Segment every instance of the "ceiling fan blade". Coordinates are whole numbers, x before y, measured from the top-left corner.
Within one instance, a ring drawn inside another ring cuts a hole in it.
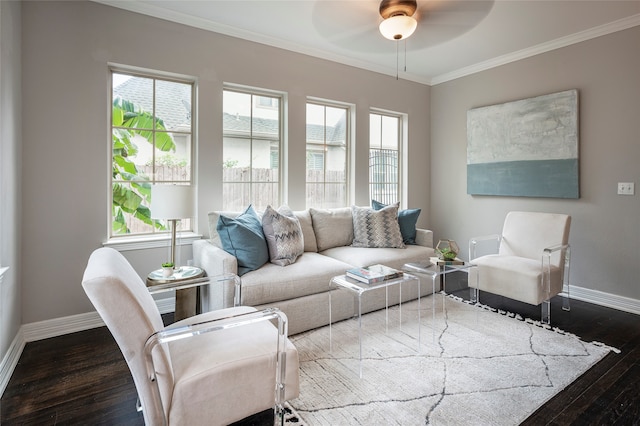
[[[426,48],[440,44],[460,36],[473,28],[486,18],[493,7],[495,0],[433,0],[426,2],[418,2],[418,9],[415,16],[418,22],[418,27],[412,37],[411,50]]]
[[[365,52],[375,52],[380,48],[371,42],[379,36],[381,39],[380,43],[384,45],[384,40],[378,31],[378,26],[382,19],[379,13],[379,2],[375,0],[371,1],[355,0],[342,1],[328,0],[320,0],[315,2],[312,18],[314,28],[325,40],[349,50]]]
[[[384,53],[395,52],[395,43],[385,39],[377,29],[382,19],[379,12],[380,1],[349,0],[345,1],[325,0],[317,0],[314,5],[312,19],[315,30],[326,40],[347,50],[371,53]],[[419,50],[443,43],[465,33],[480,23],[488,14],[492,8],[495,0],[436,0],[420,1],[414,16],[418,22],[418,27],[414,33],[407,41],[407,50]]]

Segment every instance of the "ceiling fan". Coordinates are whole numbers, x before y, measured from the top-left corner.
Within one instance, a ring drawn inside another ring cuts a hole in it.
[[[369,0],[365,1],[359,0],[346,1],[318,0],[314,5],[312,18],[315,29],[326,40],[347,50],[374,53],[389,53],[395,50],[394,43],[389,43],[381,34],[380,26],[392,20],[409,22],[406,18],[412,19],[415,24],[414,32],[407,42],[407,51],[418,50],[441,44],[466,32],[477,25],[488,15],[496,0],[381,0]],[[399,34],[392,31],[390,40],[398,40],[394,36]],[[406,35],[399,40],[408,39]]]
[[[386,38],[392,40],[404,40],[413,34],[417,26],[417,22],[414,17],[417,7],[417,0],[382,0],[379,7],[379,12],[383,19],[379,26],[380,33]]]

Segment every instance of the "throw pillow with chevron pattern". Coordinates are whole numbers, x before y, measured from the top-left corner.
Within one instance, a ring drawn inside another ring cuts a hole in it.
[[[298,220],[288,206],[283,205],[277,211],[270,206],[266,208],[262,218],[262,225],[269,251],[270,262],[282,266],[293,264],[304,251],[304,241],[301,227]]]
[[[397,218],[399,203],[388,206],[376,211],[368,207],[364,207],[352,206],[352,211],[354,230],[354,238],[352,246],[357,247],[363,247],[380,248],[384,247],[395,248],[405,248],[399,226]]]

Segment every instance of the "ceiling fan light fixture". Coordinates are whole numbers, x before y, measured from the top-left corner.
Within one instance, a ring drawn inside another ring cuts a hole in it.
[[[386,38],[390,40],[404,40],[413,34],[417,26],[417,22],[413,17],[404,15],[395,15],[383,20],[379,26],[380,33]]]

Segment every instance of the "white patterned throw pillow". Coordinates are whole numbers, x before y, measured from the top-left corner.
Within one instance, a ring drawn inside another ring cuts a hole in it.
[[[352,210],[354,231],[353,247],[361,247],[380,248],[384,247],[395,248],[405,248],[399,226],[397,218],[399,203],[397,203],[383,208],[377,211],[367,207],[352,206]]]
[[[298,220],[290,209],[286,206],[281,206],[277,211],[268,205],[262,217],[262,225],[264,234],[268,245],[270,262],[282,266],[293,264],[304,251],[304,241],[301,227]]]

